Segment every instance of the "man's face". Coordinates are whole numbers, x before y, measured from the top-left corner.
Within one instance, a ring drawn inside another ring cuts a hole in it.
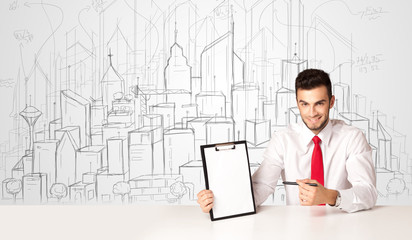
[[[300,113],[302,119],[305,124],[313,133],[317,135],[327,124],[329,119],[329,110],[333,107],[335,99],[333,95],[330,101],[329,99],[326,86],[321,86],[310,90],[298,89],[297,92],[297,103]]]

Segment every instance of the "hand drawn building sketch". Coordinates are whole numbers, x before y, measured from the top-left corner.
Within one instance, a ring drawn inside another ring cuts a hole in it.
[[[322,68],[331,75],[336,103],[330,115],[361,129],[372,147],[380,204],[412,204],[412,168],[410,128],[406,123],[412,116],[404,113],[409,108],[396,101],[404,83],[398,81],[407,74],[392,66],[411,59],[392,53],[405,51],[401,44],[386,42],[395,39],[402,39],[391,26],[403,27],[398,16],[407,16],[408,2],[317,0],[229,0],[211,1],[189,0],[168,1],[154,0],[113,0],[65,1],[7,0],[1,2],[1,47],[2,51],[0,78],[1,117],[0,158],[1,204],[78,204],[155,202],[165,204],[196,204],[196,193],[205,187],[199,145],[241,140],[247,140],[252,173],[259,167],[263,153],[272,133],[301,120],[295,101],[294,80],[299,72],[308,68]],[[276,191],[264,204],[285,204],[285,191],[280,180]],[[396,114],[382,103],[384,98],[399,110]],[[395,117],[401,124],[395,126]]]

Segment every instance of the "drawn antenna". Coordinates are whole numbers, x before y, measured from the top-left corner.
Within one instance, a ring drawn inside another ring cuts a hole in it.
[[[175,20],[175,32],[174,30],[175,36],[175,43],[177,43],[177,32],[178,34],[177,27],[177,23]]]
[[[111,48],[109,48],[109,54],[108,55],[110,63],[110,66],[112,66],[112,56],[113,56],[111,52]]]

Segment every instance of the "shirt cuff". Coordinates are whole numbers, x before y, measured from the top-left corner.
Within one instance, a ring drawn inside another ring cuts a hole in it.
[[[353,209],[353,205],[354,193],[353,188],[349,188],[351,189],[339,190],[338,190],[341,196],[341,202],[338,208],[339,208],[347,212],[351,212],[352,207]]]

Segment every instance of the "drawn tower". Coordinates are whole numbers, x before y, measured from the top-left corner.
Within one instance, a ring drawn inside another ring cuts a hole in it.
[[[192,89],[191,82],[192,72],[192,68],[188,64],[188,59],[184,56],[183,52],[183,48],[177,42],[177,36],[176,21],[175,24],[175,40],[174,44],[170,47],[170,56],[167,61],[167,64],[164,71],[164,81],[165,89],[170,90],[185,90],[191,93]]]
[[[108,68],[104,74],[102,80],[101,79],[102,95],[103,105],[105,105],[108,107],[108,111],[112,111],[112,103],[114,99],[114,95],[117,93],[121,93],[124,94],[125,92],[124,87],[125,89],[125,81],[123,78],[113,66],[112,62],[112,58],[111,49],[108,56],[109,58],[109,64],[110,64]]]
[[[21,113],[20,111],[20,116],[22,116],[25,120],[29,126],[29,134],[30,142],[29,147],[26,151],[26,152],[31,153],[33,152],[34,134],[34,126],[37,121],[42,114],[43,113],[33,106],[26,106],[26,107]]]
[[[229,31],[206,46],[205,47],[201,54],[201,58],[200,63],[201,67],[200,71],[201,77],[201,92],[208,92],[209,95],[214,95],[223,96],[225,100],[225,108],[227,112],[223,116],[233,116],[232,109],[232,89],[235,84],[240,83],[244,83],[244,61],[234,52],[234,26],[233,9],[231,9],[230,24]]]

